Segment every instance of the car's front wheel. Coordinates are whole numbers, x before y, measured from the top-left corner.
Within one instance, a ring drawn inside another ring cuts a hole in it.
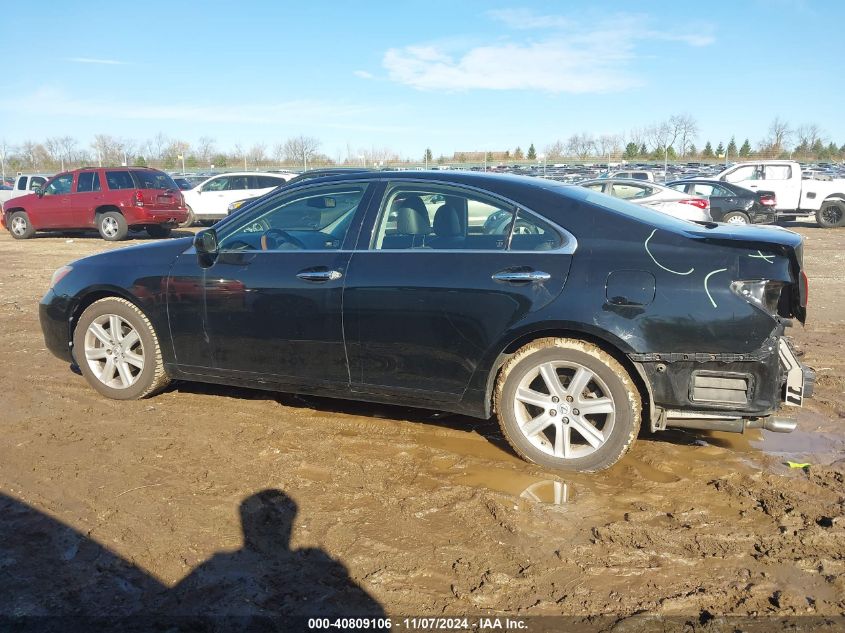
[[[74,331],[74,356],[85,378],[93,388],[103,395],[115,399],[124,400],[141,398],[151,395],[165,387],[170,380],[164,368],[158,338],[150,321],[140,309],[128,300],[117,297],[108,297],[91,304],[81,315]]]
[[[639,393],[629,374],[617,360],[596,346],[580,340],[560,338],[548,338],[535,341],[518,350],[501,368],[494,395],[494,408],[505,437],[517,453],[527,460],[548,468],[588,472],[603,470],[615,464],[631,446],[639,430],[641,415],[641,401]]]
[[[8,219],[8,225],[11,235],[16,239],[27,239],[31,237],[35,234],[35,230],[32,225],[26,212],[18,211],[19,212],[12,213]]]

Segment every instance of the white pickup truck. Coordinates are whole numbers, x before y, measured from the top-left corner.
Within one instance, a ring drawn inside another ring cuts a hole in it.
[[[46,174],[18,174],[15,179],[12,190],[0,190],[0,205],[13,198],[30,194],[38,188],[43,186],[51,176]]]
[[[763,160],[738,163],[720,172],[715,178],[724,181],[736,184],[755,191],[771,191],[775,193],[777,214],[778,218],[785,218],[810,215],[814,215],[819,225],[826,228],[845,226],[845,179],[826,181],[802,179],[802,171],[798,162],[785,160]]]

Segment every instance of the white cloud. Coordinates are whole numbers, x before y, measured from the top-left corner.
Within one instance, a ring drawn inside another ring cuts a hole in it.
[[[461,46],[455,43],[425,43],[390,49],[385,52],[382,62],[391,80],[422,90],[466,91],[475,89],[498,90],[532,90],[554,93],[600,93],[621,91],[642,85],[644,81],[631,70],[631,62],[638,57],[636,49],[641,42],[656,41],[676,42],[695,47],[710,45],[714,40],[704,27],[691,34],[667,27],[666,32],[650,28],[650,20],[642,15],[617,14],[590,25],[579,24],[563,16],[537,14],[526,9],[503,9],[487,12],[489,17],[517,31],[542,31],[541,37],[529,39],[524,36],[518,41],[508,38],[494,43]]]
[[[509,27],[515,29],[530,29],[563,28],[569,27],[573,24],[571,20],[563,16],[547,15],[539,15],[528,9],[500,9],[488,11],[486,15],[492,19],[503,23]]]
[[[106,59],[89,58],[81,57],[73,57],[71,58],[66,58],[65,62],[66,61],[77,63],[91,64],[110,65],[125,65],[125,62],[120,61],[116,60]]]
[[[374,78],[374,75],[372,73],[362,70],[356,70],[352,73],[357,77],[364,79],[369,80]]]

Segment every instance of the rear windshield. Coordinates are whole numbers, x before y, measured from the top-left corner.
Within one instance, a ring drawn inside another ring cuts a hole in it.
[[[179,188],[170,176],[163,172],[148,170],[138,170],[133,172],[138,182],[139,189],[169,189],[178,190]]]

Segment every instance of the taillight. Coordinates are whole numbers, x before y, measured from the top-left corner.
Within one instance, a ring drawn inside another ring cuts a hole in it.
[[[144,205],[143,195],[141,191],[140,190],[136,190],[134,194],[135,201],[135,205],[139,207],[143,207]]]
[[[760,204],[773,207],[776,206],[776,199],[775,195],[763,194],[759,197]]]
[[[802,270],[800,274],[800,278],[801,288],[803,291],[801,294],[801,303],[802,307],[806,307],[808,305],[809,297],[809,285],[808,278],[805,272]]]
[[[749,302],[765,310],[773,316],[778,314],[778,307],[782,290],[786,284],[782,281],[761,279],[763,280],[748,280],[734,281],[730,287],[733,292]]]
[[[685,199],[679,200],[679,202],[693,206],[703,210],[709,209],[709,200],[702,198],[691,198],[689,199]]]

